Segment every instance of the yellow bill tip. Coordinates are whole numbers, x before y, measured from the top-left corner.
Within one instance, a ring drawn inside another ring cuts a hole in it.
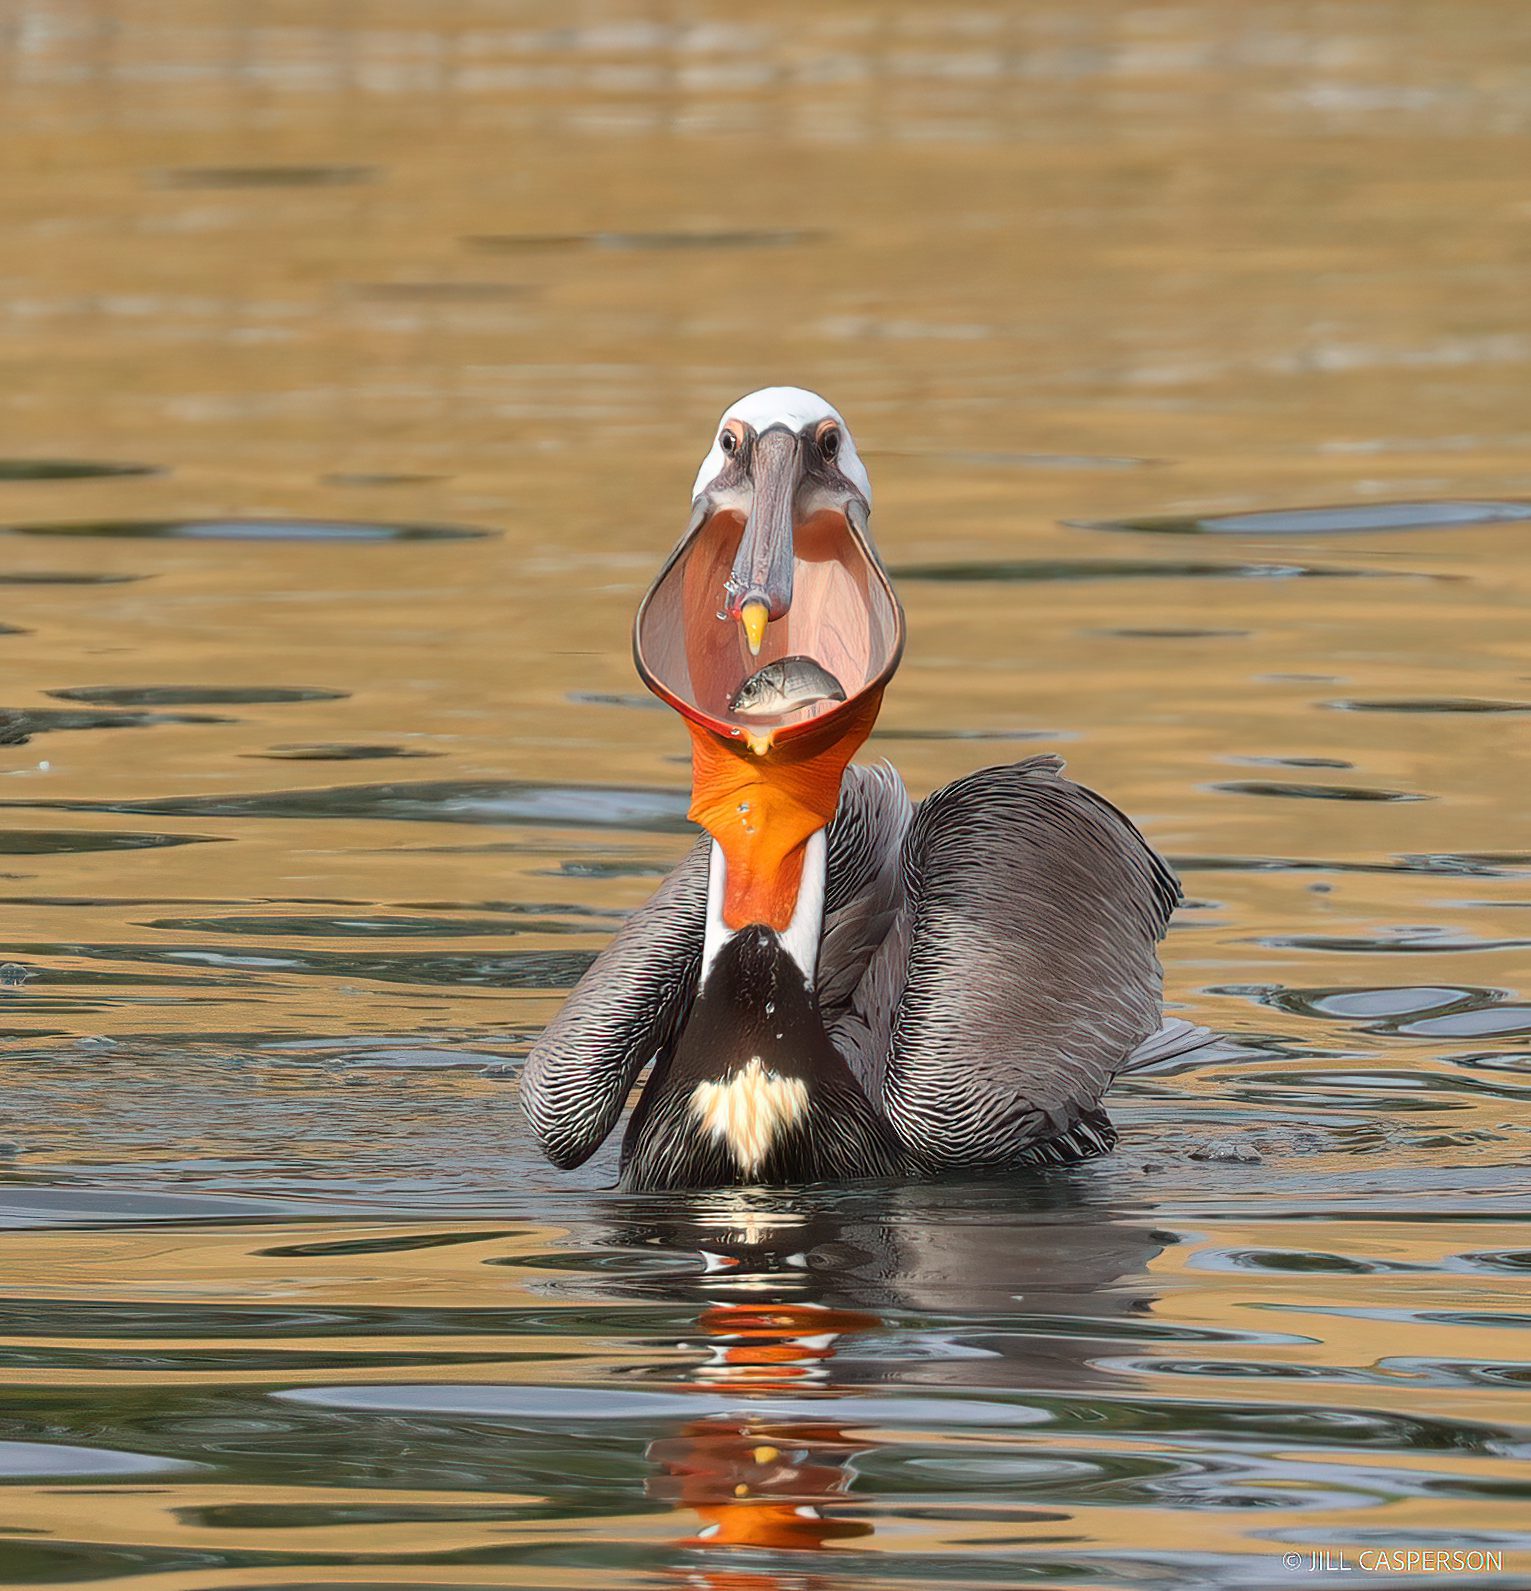
[[[751,655],[758,656],[760,651],[769,617],[769,611],[765,603],[753,601],[745,604],[740,614],[740,618]]]

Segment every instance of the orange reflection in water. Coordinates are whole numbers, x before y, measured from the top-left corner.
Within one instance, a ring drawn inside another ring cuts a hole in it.
[[[706,1548],[737,1546],[808,1551],[873,1532],[870,1522],[828,1514],[826,1505],[847,1497],[853,1479],[851,1460],[866,1447],[829,1419],[774,1420],[764,1411],[741,1418],[705,1418],[689,1422],[676,1434],[650,1443],[647,1454],[662,1471],[646,1484],[647,1495],[696,1512],[702,1525],[679,1545]],[[714,1304],[698,1317],[712,1356],[695,1372],[694,1387],[711,1390],[721,1383],[734,1390],[799,1394],[824,1381],[839,1338],[881,1326],[877,1315],[799,1303]],[[709,1586],[771,1585],[774,1577],[751,1574],[707,1578]]]

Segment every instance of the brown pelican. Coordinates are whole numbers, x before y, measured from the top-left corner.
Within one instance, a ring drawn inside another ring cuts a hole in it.
[[[693,745],[693,817],[707,833],[600,954],[527,1058],[520,1098],[546,1155],[563,1168],[583,1163],[609,1135],[643,1067],[654,1063],[624,1136],[621,1179],[627,1187],[672,1187],[910,1175],[1077,1160],[1110,1149],[1116,1136],[1100,1100],[1117,1073],[1202,1043],[1205,1033],[1161,1016],[1161,974],[1155,947],[1181,894],[1175,877],[1126,817],[1044,755],[968,775],[914,805],[892,768],[853,765],[904,647],[903,612],[870,537],[871,483],[843,417],[821,397],[799,388],[765,388],[728,408],[694,483],[691,521],[638,609],[634,658],[645,684],[685,719]]]

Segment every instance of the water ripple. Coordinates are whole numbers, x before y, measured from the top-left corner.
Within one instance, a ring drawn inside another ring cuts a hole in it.
[[[1374,503],[1200,515],[1177,515],[1101,521],[1068,521],[1077,528],[1176,535],[1316,535],[1471,527],[1531,520],[1531,502],[1500,500],[1441,500]]]

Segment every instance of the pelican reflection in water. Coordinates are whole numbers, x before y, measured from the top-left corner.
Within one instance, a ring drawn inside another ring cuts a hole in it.
[[[693,747],[693,817],[707,833],[596,960],[527,1059],[520,1097],[546,1155],[563,1168],[583,1163],[609,1135],[643,1067],[653,1065],[623,1139],[622,1184],[652,1188],[914,1176],[1080,1160],[1111,1148],[1116,1138],[1101,1098],[1119,1072],[1196,1047],[1206,1035],[1162,1014],[1157,944],[1181,895],[1173,873],[1110,802],[1063,777],[1060,760],[1046,755],[969,774],[914,805],[891,767],[854,765],[904,648],[904,614],[870,536],[871,484],[845,421],[823,398],[799,388],[765,388],[726,411],[694,483],[691,522],[638,609],[633,652],[644,682],[685,720]]]
[[[1142,1279],[1167,1239],[1126,1218],[1089,1187],[1067,1179],[1006,1188],[987,1182],[841,1191],[724,1189],[661,1205],[639,1201],[615,1212],[609,1239],[624,1248],[701,1256],[696,1269],[613,1271],[602,1282],[582,1274],[580,1287],[696,1308],[696,1328],[679,1344],[685,1364],[677,1384],[698,1394],[698,1414],[653,1437],[645,1451],[653,1469],[644,1490],[686,1516],[682,1546],[719,1551],[726,1577],[684,1578],[687,1584],[771,1588],[808,1583],[780,1577],[767,1562],[729,1559],[722,1549],[855,1549],[880,1516],[923,1503],[916,1493],[884,1498],[873,1476],[912,1447],[954,1452],[973,1440],[964,1410],[982,1427],[981,1449],[994,1457],[1024,1457],[1037,1474],[1069,1474],[1097,1464],[1105,1477],[1117,1459],[1078,1451],[1068,1430],[1071,1405],[1132,1384],[1108,1364],[1141,1349],[1151,1295]],[[963,1537],[972,1546],[1012,1554],[1018,1526],[1055,1538],[1060,1517],[1054,1496],[1039,1513],[1018,1496],[963,1512]],[[668,1361],[642,1373],[675,1384]]]

